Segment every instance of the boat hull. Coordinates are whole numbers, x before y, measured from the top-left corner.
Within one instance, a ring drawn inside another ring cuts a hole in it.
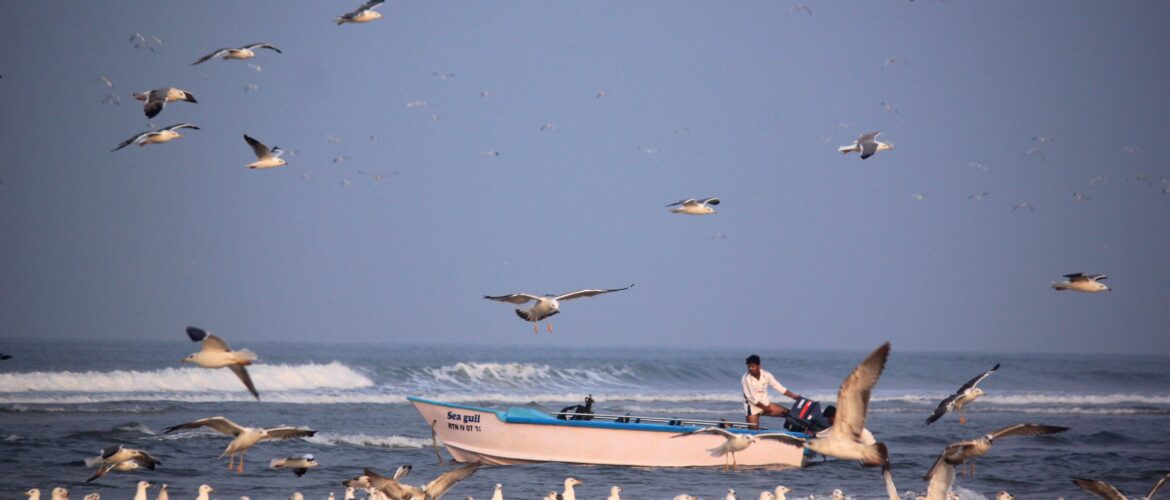
[[[678,434],[699,428],[695,426],[574,420],[559,420],[546,414],[523,408],[504,411],[413,398],[409,399],[455,460],[462,462],[479,462],[501,465],[541,462],[560,462],[586,464],[661,467],[722,466],[731,463],[733,457],[720,455],[714,451],[725,442],[723,436],[699,434],[675,438]],[[762,440],[733,455],[738,466],[777,466],[800,467],[804,454],[804,449],[772,440]]]

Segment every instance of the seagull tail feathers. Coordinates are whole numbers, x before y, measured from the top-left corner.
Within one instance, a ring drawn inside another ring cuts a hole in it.
[[[1066,290],[1069,288],[1068,287],[1067,283],[1059,282],[1053,282],[1052,281],[1051,286],[1054,290]]]
[[[277,468],[282,467],[285,463],[285,459],[275,458],[270,461],[270,468]]]
[[[102,456],[93,457],[87,458],[84,460],[86,468],[91,468],[96,467],[101,464],[102,460]]]
[[[252,351],[246,348],[235,351],[235,352],[240,359],[245,360],[250,364],[252,362],[257,360],[258,356]]]
[[[838,151],[842,153],[843,154],[848,154],[848,153],[857,151],[857,150],[854,145],[849,145],[847,146],[842,146],[838,148]]]
[[[345,20],[341,17],[335,17],[336,25],[338,25],[339,26],[345,23]]]
[[[878,442],[866,448],[864,453],[865,459],[862,465],[871,466],[880,466],[884,468],[889,468],[888,449],[884,442]]]

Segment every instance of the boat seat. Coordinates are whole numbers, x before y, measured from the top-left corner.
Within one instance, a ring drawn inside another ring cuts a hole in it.
[[[519,418],[526,419],[540,419],[553,420],[554,418],[547,413],[536,409],[523,407],[511,407],[504,413],[504,420],[506,421]]]

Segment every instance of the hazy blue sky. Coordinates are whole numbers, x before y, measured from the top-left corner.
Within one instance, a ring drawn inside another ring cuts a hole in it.
[[[867,350],[887,339],[898,349],[1170,352],[1170,167],[1161,148],[1170,133],[1170,2],[808,1],[811,17],[792,2],[527,2],[393,1],[383,6],[384,20],[337,27],[331,19],[358,6],[357,0],[296,2],[0,2],[0,232],[0,337],[126,337],[182,340],[185,325],[199,325],[240,344],[252,339],[455,342],[560,345],[768,346]],[[636,282],[634,290],[565,303],[550,335],[536,336],[505,304],[485,301],[482,295],[620,287]],[[172,103],[153,121],[158,127],[188,121],[201,127],[168,144],[109,150],[149,125],[131,92],[172,85],[191,91],[200,103]],[[252,172],[244,133],[296,153],[282,169]],[[1112,294],[1055,293],[1048,284],[1071,272],[1108,273]],[[213,49],[269,41],[285,52],[262,51],[252,63],[216,60],[189,66]],[[898,147],[863,161],[835,150],[870,130]],[[685,197],[720,196],[717,216],[673,216],[662,206]],[[129,43],[134,32],[161,39],[152,52]],[[100,102],[110,91],[121,97],[121,106]],[[379,181],[358,171],[389,175]]]

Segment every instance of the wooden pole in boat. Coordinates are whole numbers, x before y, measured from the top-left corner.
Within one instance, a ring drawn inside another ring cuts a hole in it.
[[[437,442],[437,435],[435,429],[435,425],[437,424],[437,420],[433,420],[430,426],[431,433],[432,437],[432,444],[439,464],[443,464],[443,460],[441,456]]]

